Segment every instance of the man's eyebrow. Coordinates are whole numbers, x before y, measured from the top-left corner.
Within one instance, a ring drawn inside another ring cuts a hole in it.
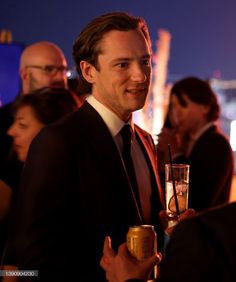
[[[121,58],[116,58],[110,62],[113,62],[111,63],[122,61],[130,61],[134,59],[131,57],[119,57]],[[148,55],[141,56],[140,59],[151,59],[152,58],[152,54],[146,54]]]

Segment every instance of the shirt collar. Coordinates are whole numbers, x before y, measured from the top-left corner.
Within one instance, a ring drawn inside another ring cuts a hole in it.
[[[207,123],[199,130],[193,135],[191,136],[191,140],[197,141],[195,140],[197,140],[202,136],[204,132],[208,130],[211,126],[215,125],[215,123],[213,122],[209,122]]]
[[[90,95],[86,100],[99,114],[100,115],[107,126],[113,137],[114,137],[119,133],[121,129],[126,123],[122,120],[113,112],[104,105],[97,100],[94,96]],[[131,125],[131,126],[134,131],[134,126],[133,122],[132,117],[131,118],[127,123]]]

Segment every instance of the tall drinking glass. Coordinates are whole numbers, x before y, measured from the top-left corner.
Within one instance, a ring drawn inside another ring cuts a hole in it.
[[[189,170],[190,166],[186,164],[166,164],[165,167],[165,189],[166,207],[166,211],[169,217],[175,217],[185,211],[188,207],[189,180]]]

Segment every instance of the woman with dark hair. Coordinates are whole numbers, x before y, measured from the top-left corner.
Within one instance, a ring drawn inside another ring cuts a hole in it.
[[[13,106],[14,122],[8,130],[8,134],[13,138],[14,148],[18,156],[18,160],[25,161],[29,146],[32,140],[37,134],[44,126],[56,121],[62,117],[66,114],[74,111],[77,107],[75,102],[70,92],[65,89],[44,88],[23,96],[19,96]]]
[[[7,216],[11,207],[12,196],[18,189],[22,170],[24,162],[26,159],[30,144],[36,135],[40,132],[43,127],[56,121],[63,117],[65,115],[76,110],[77,106],[71,94],[68,90],[57,88],[43,88],[25,95],[19,96],[13,105],[14,122],[8,130],[8,134],[13,138],[13,151],[17,156],[17,160],[14,158],[10,158],[0,170],[0,223],[4,224],[4,221],[7,221]],[[2,232],[5,228],[1,228],[1,232],[0,237],[4,235]]]
[[[195,77],[187,77],[175,83],[171,89],[170,100],[171,115],[174,122],[174,127],[168,130],[168,140],[165,144],[166,138],[163,133],[161,139],[162,146],[172,142],[173,148],[178,148],[182,150],[182,156],[178,159],[191,165],[190,166],[189,207],[199,211],[228,202],[230,193],[233,170],[233,153],[227,137],[223,135],[217,123],[220,113],[220,109],[216,95],[211,88],[208,82]],[[176,146],[175,137],[177,133],[181,146]],[[179,162],[177,157],[173,162]],[[169,138],[172,133],[172,139]]]

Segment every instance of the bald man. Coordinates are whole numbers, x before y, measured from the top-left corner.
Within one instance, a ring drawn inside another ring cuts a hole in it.
[[[22,94],[44,87],[62,87],[67,88],[67,75],[66,77],[67,63],[65,57],[61,49],[56,45],[50,42],[41,42],[28,46],[23,52],[21,56],[20,63],[20,75],[22,82]]]
[[[23,95],[43,87],[60,87],[67,88],[67,77],[66,73],[67,69],[67,62],[64,55],[62,51],[58,46],[51,42],[45,41],[41,41],[43,42],[38,42],[26,47],[22,53],[20,60],[20,67],[19,72],[22,83],[22,87],[20,95]],[[10,103],[0,108],[0,167],[5,161],[8,155],[11,147],[11,138],[6,134],[7,130],[13,122],[13,118],[10,113],[11,105],[13,103]]]

